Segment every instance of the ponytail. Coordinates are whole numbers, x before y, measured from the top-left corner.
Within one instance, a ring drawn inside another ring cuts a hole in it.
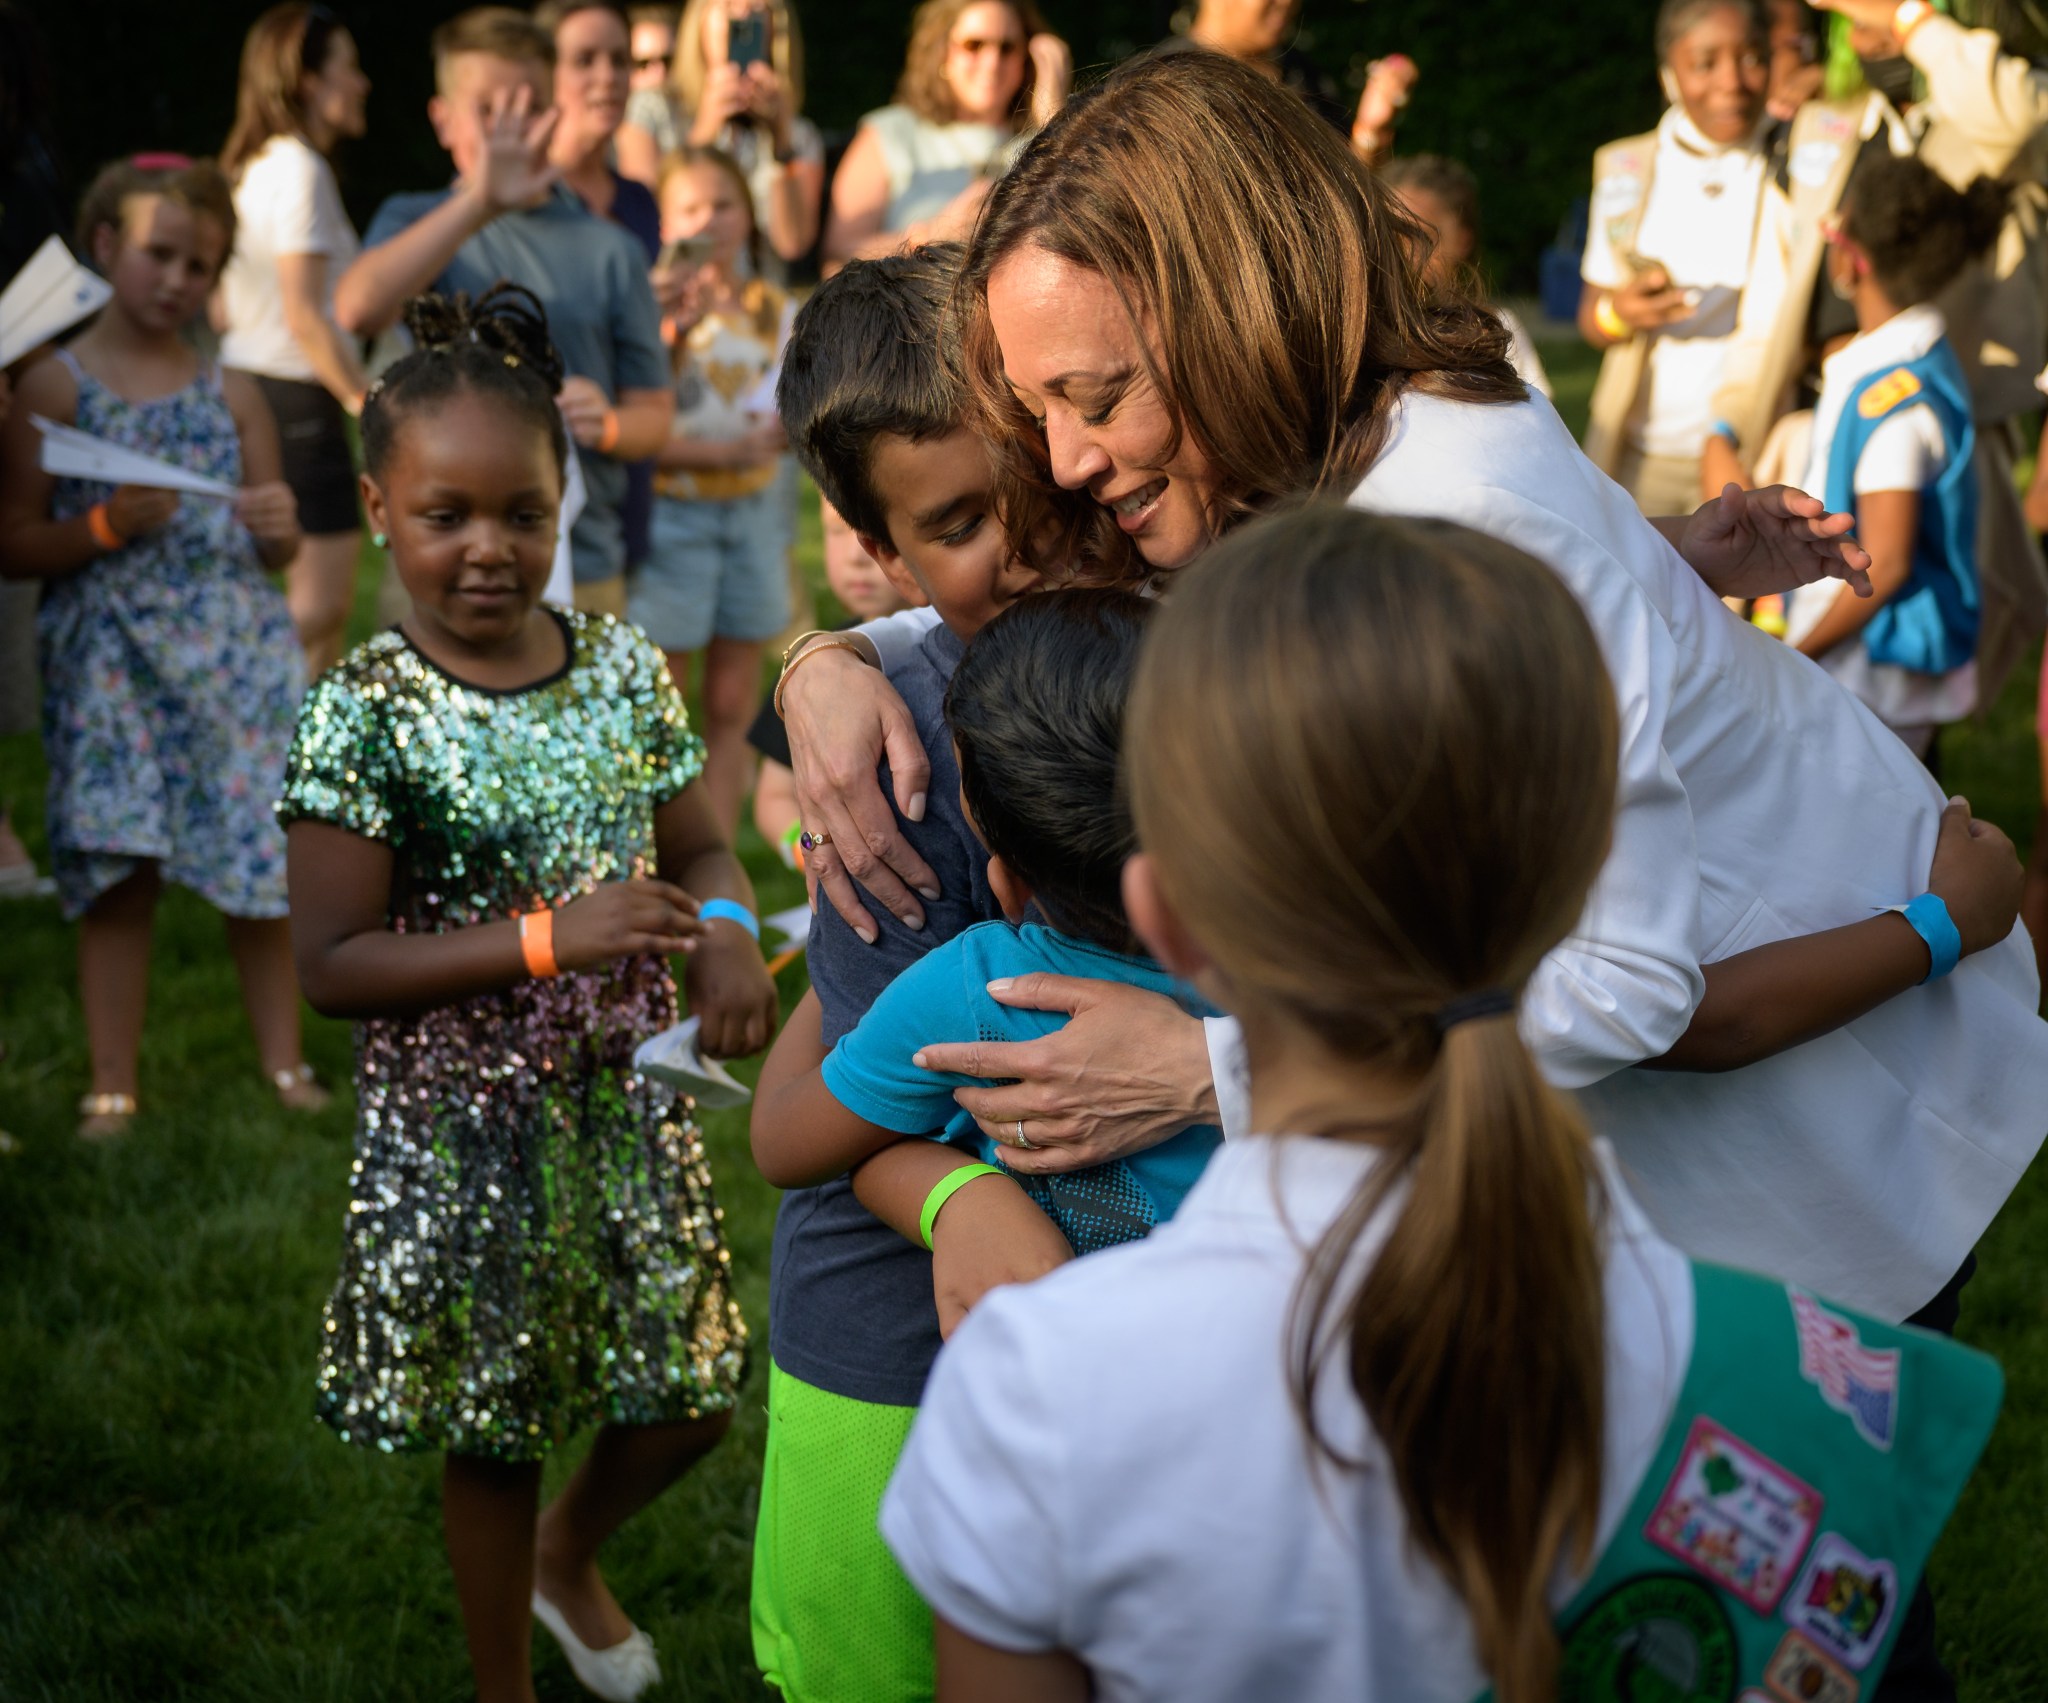
[[[1450,1028],[1408,1118],[1382,1133],[1387,1158],[1313,1250],[1294,1304],[1291,1358],[1297,1406],[1320,1448],[1329,1449],[1314,1424],[1316,1384],[1341,1343],[1350,1379],[1383,1445],[1413,1540],[1463,1599],[1473,1622],[1478,1654],[1502,1703],[1552,1698],[1559,1650],[1546,1591],[1560,1556],[1581,1570],[1590,1562],[1599,1512],[1604,1430],[1604,1326],[1596,1163],[1579,1113],[1542,1078],[1509,1017],[1497,1016]],[[1398,1218],[1363,1281],[1346,1280],[1367,1224],[1405,1184]]]
[[[1372,1142],[1385,1156],[1309,1255],[1287,1326],[1289,1381],[1315,1451],[1338,1458],[1316,1422],[1321,1376],[1339,1358],[1378,1438],[1415,1542],[1463,1600],[1501,1703],[1551,1699],[1559,1655],[1546,1593],[1561,1563],[1585,1566],[1597,1538],[1606,1415],[1602,1185],[1585,1126],[1571,1101],[1544,1082],[1514,1023],[1508,989],[1520,989],[1576,921],[1607,850],[1618,762],[1616,704],[1591,626],[1558,576],[1513,546],[1448,523],[1398,521],[1325,505],[1249,523],[1188,568],[1151,623],[1125,723],[1124,768],[1138,840],[1165,900],[1206,954],[1220,990],[1252,1034],[1298,1037],[1409,1092],[1392,1115],[1367,1129],[1347,1107],[1295,1114],[1296,1131]],[[1366,1244],[1383,1209],[1396,1215],[1382,1247]]]

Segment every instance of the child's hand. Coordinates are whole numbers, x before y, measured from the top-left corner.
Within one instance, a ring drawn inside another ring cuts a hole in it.
[[[181,500],[178,492],[153,487],[122,485],[114,490],[107,502],[107,520],[122,538],[132,540],[161,528],[175,516]]]
[[[686,970],[685,991],[689,1011],[700,1019],[699,1043],[704,1056],[720,1059],[750,1055],[761,1051],[775,1034],[780,1001],[757,944],[737,923],[722,920],[707,926]]]
[[[578,445],[590,448],[599,447],[603,435],[605,416],[611,411],[611,403],[601,388],[590,379],[576,374],[564,378],[556,400],[570,433]]]
[[[932,1228],[934,1295],[942,1337],[949,1337],[970,1310],[991,1289],[1006,1284],[1030,1282],[1074,1258],[1072,1248],[1058,1228],[1016,1183],[1006,1177],[978,1176],[959,1188],[942,1206]]]
[[[643,878],[611,882],[557,910],[553,927],[554,957],[563,972],[589,969],[620,958],[646,953],[694,952],[702,943],[707,929],[697,916],[697,901],[683,889],[665,881]]]
[[[298,532],[296,499],[290,487],[282,481],[272,481],[244,487],[236,498],[234,510],[237,519],[261,543],[283,542],[292,539]]]
[[[735,467],[755,467],[773,461],[787,448],[787,439],[779,419],[772,418],[754,426],[741,436],[731,441],[731,453]]]
[[[2008,937],[2018,916],[2025,877],[2011,840],[1991,822],[1972,818],[1967,799],[1953,797],[1942,814],[1928,887],[1944,902],[1961,937],[1964,956],[1996,944]]]

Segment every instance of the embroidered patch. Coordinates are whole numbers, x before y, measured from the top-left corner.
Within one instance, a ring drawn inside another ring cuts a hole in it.
[[[1853,1323],[1821,1305],[1812,1295],[1789,1285],[1787,1291],[1796,1322],[1802,1376],[1817,1387],[1828,1406],[1850,1418],[1858,1434],[1875,1448],[1889,1453],[1895,1432],[1901,1357],[1897,1349],[1875,1350],[1865,1347]],[[1858,411],[1872,415],[1867,395]],[[1909,372],[1893,375],[1911,380]]]
[[[1818,189],[1827,183],[1842,153],[1841,144],[1827,141],[1806,141],[1793,150],[1787,168],[1790,179],[1803,187]]]
[[[1617,206],[1632,207],[1642,199],[1644,187],[1641,177],[1631,172],[1624,172],[1602,178],[1595,186],[1595,201],[1603,217],[1610,217]]]
[[[1784,1703],[1854,1703],[1860,1691],[1859,1683],[1800,1632],[1788,1632],[1771,1657],[1763,1676],[1770,1696]]]
[[[1900,368],[1873,383],[1861,394],[1857,406],[1859,415],[1866,419],[1877,419],[1920,392],[1922,387],[1917,377],[1908,368]]]
[[[1858,1671],[1868,1666],[1880,1647],[1897,1606],[1899,1591],[1896,1570],[1888,1560],[1870,1560],[1838,1533],[1823,1532],[1784,1607],[1783,1619]]]
[[[1678,1466],[1644,1531],[1649,1541],[1686,1563],[1761,1613],[1769,1616],[1791,1581],[1817,1527],[1824,1500],[1819,1493],[1706,1417],[1695,1419]]]
[[[1607,1592],[1581,1618],[1566,1637],[1559,1667],[1557,1696],[1592,1703],[1648,1697],[1663,1703],[1728,1703],[1737,1681],[1737,1641],[1725,1606],[1712,1589],[1686,1575],[1664,1574],[1630,1578]]]

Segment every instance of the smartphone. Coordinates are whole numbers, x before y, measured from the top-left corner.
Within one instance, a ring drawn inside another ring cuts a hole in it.
[[[699,234],[677,239],[664,245],[658,257],[657,268],[695,270],[708,262],[715,247],[714,239],[707,234]]]
[[[729,20],[727,35],[727,58],[729,62],[743,69],[751,64],[768,61],[770,56],[771,15],[764,8]]]

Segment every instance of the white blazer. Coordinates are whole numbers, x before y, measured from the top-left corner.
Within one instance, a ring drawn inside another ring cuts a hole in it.
[[[2048,1026],[2037,1018],[2038,977],[2024,927],[1940,981],[1908,992],[1842,1029],[1740,1071],[1705,1075],[1627,1069],[1666,1052],[1684,1031],[1704,989],[1700,966],[1761,944],[1855,922],[1925,891],[1944,795],[1902,743],[1816,664],[1732,616],[1618,487],[1585,459],[1548,402],[1477,406],[1412,394],[1402,399],[1386,451],[1349,499],[1364,510],[1456,520],[1520,546],[1556,570],[1579,599],[1600,641],[1620,701],[1621,775],[1613,848],[1574,933],[1542,963],[1523,1000],[1522,1030],[1554,1082],[1577,1090],[1596,1129],[1611,1139],[1657,1228],[1690,1255],[1781,1276],[1893,1320],[1927,1303],[1956,1271],[2022,1175],[2048,1128]]]

